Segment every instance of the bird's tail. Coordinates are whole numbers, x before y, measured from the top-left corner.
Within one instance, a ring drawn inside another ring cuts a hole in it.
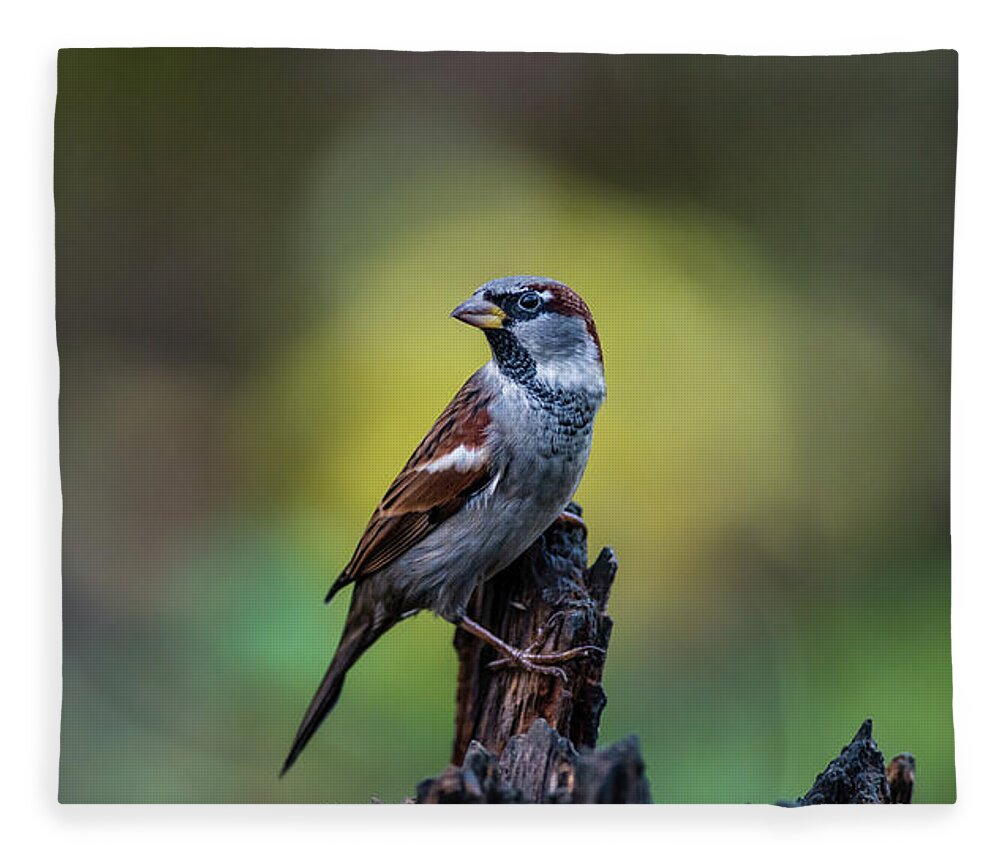
[[[279,775],[283,777],[292,766],[338,700],[346,674],[357,660],[389,627],[374,625],[369,618],[355,617],[350,613],[342,636],[325,676],[313,697],[303,717],[290,750]]]

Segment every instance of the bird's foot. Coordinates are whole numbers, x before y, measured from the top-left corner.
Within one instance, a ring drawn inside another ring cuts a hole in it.
[[[584,519],[578,515],[568,510],[564,510],[555,520],[555,524],[573,528],[581,529],[586,537],[588,529]]]
[[[597,646],[586,645],[576,647],[559,652],[543,653],[537,652],[532,649],[523,650],[511,648],[510,652],[488,664],[490,669],[512,668],[560,677],[564,681],[568,680],[564,671],[558,665],[597,654],[604,654],[606,650]]]
[[[558,666],[551,666],[540,663],[535,659],[538,655],[520,651],[515,654],[510,654],[489,663],[487,667],[494,671],[507,668],[520,670],[532,673],[550,676],[559,678],[564,683],[568,682],[568,677],[565,671]]]
[[[559,652],[541,653],[536,650],[542,644],[538,638],[526,649],[517,649],[484,628],[467,616],[462,616],[457,622],[459,627],[493,647],[501,656],[487,665],[492,669],[513,668],[558,677],[566,682],[567,675],[558,665],[577,659],[597,654],[605,654],[605,649],[592,645],[583,645]]]

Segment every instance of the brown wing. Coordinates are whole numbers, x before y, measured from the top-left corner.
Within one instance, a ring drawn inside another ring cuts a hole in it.
[[[477,372],[466,382],[437,420],[386,493],[370,520],[349,563],[326,595],[326,603],[342,588],[382,569],[418,543],[463,506],[470,496],[487,485],[492,476],[488,437],[489,418],[487,393],[482,386],[481,374]]]

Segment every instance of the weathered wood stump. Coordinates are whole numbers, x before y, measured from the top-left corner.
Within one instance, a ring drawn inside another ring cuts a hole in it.
[[[605,547],[592,567],[587,566],[586,529],[581,524],[556,522],[520,559],[477,591],[468,608],[473,619],[514,646],[552,653],[590,644],[603,650],[563,665],[564,677],[536,674],[513,668],[489,666],[499,655],[483,642],[459,629],[453,641],[459,658],[459,677],[452,762],[440,776],[421,781],[414,798],[419,803],[651,803],[649,785],[635,736],[596,751],[601,713],[607,701],[601,681],[613,623],[605,610],[618,565],[613,552]],[[887,768],[872,735],[872,722],[869,718],[800,799],[777,803],[787,807],[833,804],[911,803],[915,766],[912,754],[898,754]],[[574,503],[569,510],[578,516],[581,512]]]
[[[586,534],[582,527],[557,523],[509,568],[475,592],[468,612],[475,620],[511,644],[547,652],[562,651],[585,644],[607,649],[613,624],[605,609],[618,564],[611,549],[605,548],[592,568],[588,568]],[[459,659],[459,672],[453,764],[461,762],[473,738],[499,756],[510,738],[525,733],[539,716],[577,746],[593,746],[597,740],[599,719],[607,700],[601,682],[605,655],[599,653],[563,664],[566,680],[511,668],[491,669],[487,665],[499,656],[480,640],[458,629],[454,640]]]
[[[454,640],[460,663],[452,763],[441,776],[420,783],[416,800],[423,803],[572,802],[630,803],[651,801],[637,740],[633,738],[595,752],[601,714],[607,700],[601,682],[612,625],[605,608],[618,565],[611,549],[604,548],[593,566],[588,568],[586,530],[582,524],[561,522],[554,524],[522,557],[475,592],[468,611],[472,618],[510,644],[543,652],[563,651],[588,644],[601,650],[562,665],[563,677],[531,673],[515,668],[488,665],[500,656],[480,640],[459,629]],[[574,504],[568,510],[579,517],[581,510]]]
[[[423,803],[650,803],[650,793],[643,762],[634,736],[601,750],[585,749],[580,752],[566,739],[553,730],[543,719],[537,718],[527,733],[510,739],[501,756],[497,757],[476,741],[472,741],[461,765],[449,765],[439,777],[425,780],[418,786],[416,800]]]
[[[915,759],[910,753],[896,755],[886,768],[882,754],[873,738],[873,722],[869,717],[863,723],[853,738],[817,777],[814,784],[806,794],[794,801],[778,803],[779,806],[794,807],[828,804],[870,804],[911,803],[915,779]]]

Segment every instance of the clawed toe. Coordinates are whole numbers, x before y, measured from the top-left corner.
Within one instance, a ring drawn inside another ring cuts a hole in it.
[[[553,653],[541,653],[537,649],[541,648],[546,633],[555,619],[564,613],[560,612],[551,617],[541,629],[535,641],[524,650],[515,648],[484,628],[467,616],[462,616],[458,621],[459,627],[490,645],[501,656],[486,665],[491,669],[512,668],[557,677],[566,682],[568,675],[557,665],[579,658],[605,653],[605,649],[595,645],[584,645]]]
[[[565,651],[546,654],[527,651],[504,656],[488,664],[489,668],[517,668],[541,674],[554,675],[566,680],[566,674],[558,665],[572,660],[605,653],[605,649],[592,645],[585,645],[572,648]]]
[[[506,656],[493,661],[488,664],[488,668],[495,669],[510,668],[550,676],[557,677],[565,683],[569,680],[564,670],[554,665],[546,665],[537,661],[537,655],[524,654],[517,656]]]
[[[598,654],[602,654],[606,653],[604,649],[598,646],[592,645],[584,645],[569,649],[565,651],[548,654],[532,654],[528,655],[531,660],[543,665],[550,665],[568,662],[572,660]]]

